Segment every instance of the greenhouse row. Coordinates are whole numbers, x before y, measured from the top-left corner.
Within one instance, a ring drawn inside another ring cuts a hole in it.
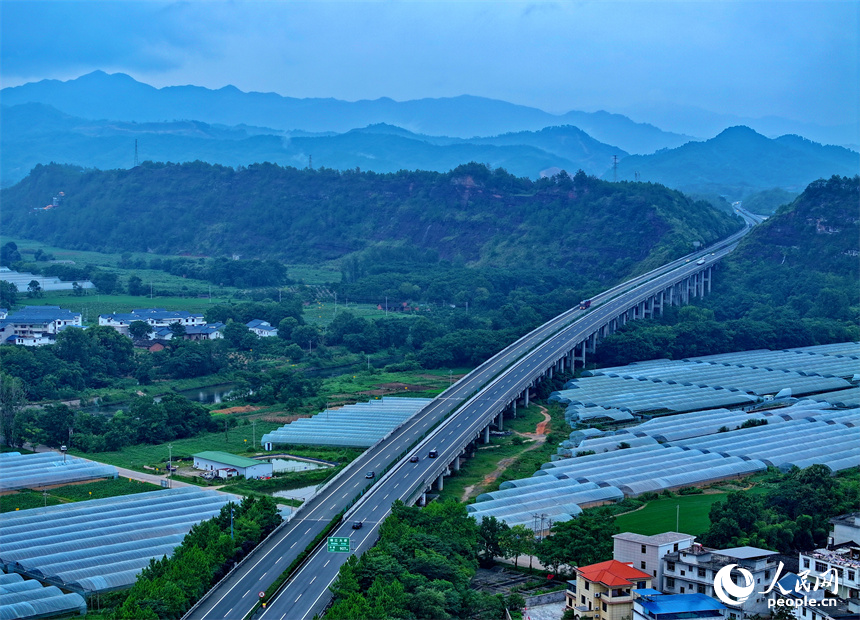
[[[81,458],[49,452],[22,455],[18,452],[0,453],[0,491],[39,487],[106,478],[116,478],[118,473],[115,467],[98,463]]]
[[[860,354],[860,343],[838,343],[831,345],[825,345],[778,351],[760,350],[691,358],[685,361],[712,363],[725,363],[738,366],[750,366],[762,368],[791,370],[808,374],[816,374],[824,376],[852,377],[857,371]]]
[[[825,402],[840,407],[860,407],[860,387],[853,387],[848,389],[836,391],[808,397],[819,402]]]
[[[85,615],[87,611],[87,604],[81,595],[74,593],[66,594],[55,586],[44,587],[41,583],[35,580],[26,580],[20,575],[13,573],[8,574],[0,573],[0,620],[25,620],[63,615]]]
[[[631,413],[643,413],[655,411],[670,411],[683,412],[709,408],[750,405],[756,402],[757,398],[739,391],[687,383],[640,380],[630,377],[599,375],[593,370],[591,375],[568,382],[561,391],[554,392],[548,400],[568,405],[566,416],[573,423],[580,421],[582,413],[586,414],[585,419],[595,419],[597,415],[586,410],[592,408],[618,409]]]
[[[139,571],[149,564],[150,559],[169,556],[194,524],[217,515],[230,498],[223,494],[191,488],[179,488],[0,514],[0,568],[19,572],[76,590],[94,592],[124,588],[133,584]]]
[[[327,409],[310,418],[301,418],[262,436],[261,445],[269,443],[276,445],[287,444],[347,447],[369,447],[378,441],[431,402],[433,399],[417,398],[384,397],[384,399],[349,405],[333,410]]]
[[[542,514],[556,521],[566,520],[575,516],[584,507],[646,492],[701,484],[717,480],[746,475],[766,469],[766,465],[761,461],[656,444],[654,445],[586,456],[546,464],[530,478],[504,482],[498,491],[484,494],[468,510],[477,518],[494,516],[511,526],[517,524],[530,525],[533,514]]]
[[[720,409],[658,417],[636,426],[612,432],[603,432],[592,429],[589,437],[582,436],[582,431],[572,431],[570,440],[563,442],[560,454],[591,450],[598,452],[616,450],[622,443],[633,446],[670,442],[683,444],[685,439],[715,434],[722,430],[736,430],[750,420],[777,424],[787,421],[814,417],[820,420],[830,420],[855,423],[860,415],[860,410],[825,410],[821,403],[805,399],[787,407],[760,412],[749,413],[742,410],[732,410]]]

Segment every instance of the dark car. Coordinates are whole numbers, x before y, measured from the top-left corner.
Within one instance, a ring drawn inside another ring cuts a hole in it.
[[[361,529],[363,526],[363,522],[361,521],[357,521],[352,524],[352,529]]]
[[[368,471],[365,476],[367,479],[371,479],[375,477],[375,472],[373,471]]]
[[[431,450],[428,455],[429,458],[437,458],[438,456],[438,451],[436,450]]]
[[[414,455],[410,458],[410,462],[412,463],[416,463],[419,462],[420,458],[418,455]]]

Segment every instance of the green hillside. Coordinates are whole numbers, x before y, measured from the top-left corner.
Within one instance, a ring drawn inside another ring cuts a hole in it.
[[[860,203],[860,177],[834,177],[813,182],[790,204],[784,206],[744,238],[737,249],[723,261],[715,272],[712,294],[694,305],[672,310],[659,319],[632,322],[604,341],[597,353],[598,361],[611,365],[662,357],[678,359],[689,356],[762,348],[779,349],[860,339],[860,295],[857,285],[860,272],[860,221],[857,208]]]
[[[573,179],[565,175],[534,182],[476,164],[463,165],[447,173],[404,171],[392,174],[304,170],[265,164],[236,169],[199,163],[177,165],[146,163],[131,170],[96,171],[61,165],[37,166],[25,180],[0,192],[4,208],[4,230],[11,236],[33,239],[64,248],[110,252],[156,252],[202,256],[232,256],[310,263],[386,247],[400,249],[397,260],[435,262],[506,269],[558,269],[586,280],[613,281],[637,268],[688,253],[696,242],[706,245],[739,229],[740,222],[703,202],[694,202],[678,192],[652,184],[604,182],[579,172]],[[43,209],[61,190],[65,196],[57,208]]]
[[[731,200],[741,200],[759,191],[775,188],[797,193],[814,180],[835,175],[853,175],[860,167],[860,154],[845,148],[836,146],[824,146],[797,136],[786,135],[772,140],[746,127],[730,127],[709,141],[691,142],[674,149],[663,149],[651,155],[635,155],[622,159],[618,165],[618,179],[635,179],[656,182],[687,192],[705,194],[723,194]]]

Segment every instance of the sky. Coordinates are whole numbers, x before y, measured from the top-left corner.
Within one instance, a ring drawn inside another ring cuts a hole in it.
[[[685,106],[742,117],[780,116],[797,121],[831,125],[857,122],[860,97],[860,1],[700,1],[466,2],[455,1],[413,2],[162,1],[0,0],[0,86],[12,86],[48,78],[67,80],[95,70],[124,73],[156,87],[192,84],[216,89],[231,84],[244,91],[274,92],[291,97],[331,97],[350,101],[386,97],[401,100],[474,94],[531,106],[551,112],[608,110],[627,113],[637,121],[682,114]]]

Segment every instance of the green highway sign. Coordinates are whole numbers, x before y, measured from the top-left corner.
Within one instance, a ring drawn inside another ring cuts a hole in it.
[[[327,552],[344,553],[350,553],[351,550],[350,545],[350,537],[328,537],[327,542]]]

